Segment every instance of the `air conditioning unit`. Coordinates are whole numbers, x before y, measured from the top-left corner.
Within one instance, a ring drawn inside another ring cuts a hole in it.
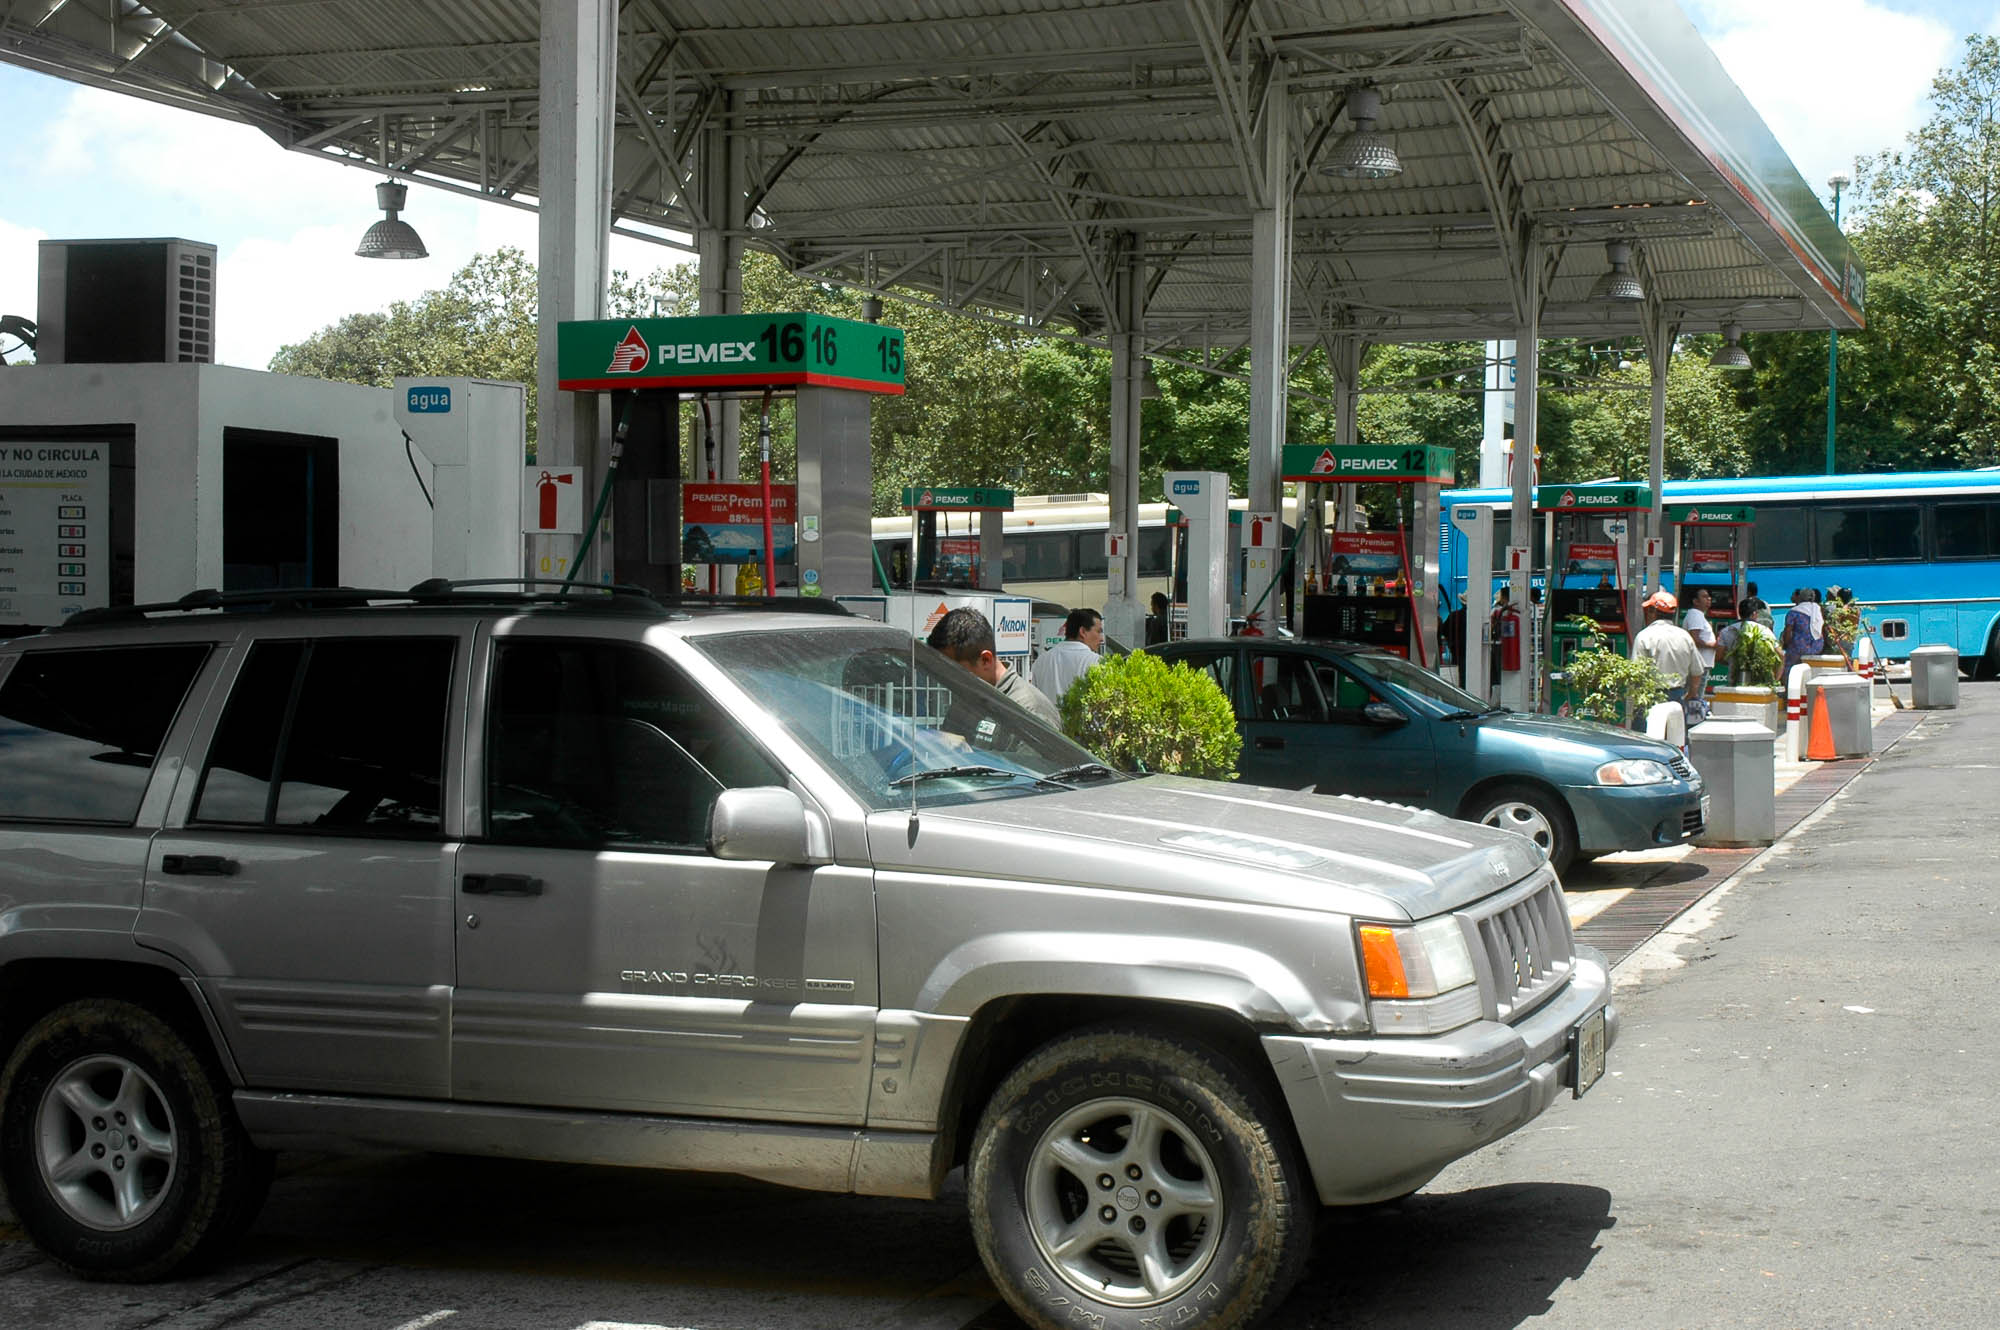
[[[37,363],[213,363],[216,246],[174,238],[41,241],[39,250]]]

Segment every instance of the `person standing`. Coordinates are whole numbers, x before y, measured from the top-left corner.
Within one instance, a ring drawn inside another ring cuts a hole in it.
[[[1060,718],[1053,704],[1024,677],[998,658],[994,633],[989,620],[977,610],[965,607],[950,611],[939,620],[927,638],[928,644],[1051,727],[1060,730]]]
[[[1650,660],[1666,686],[1668,700],[1682,703],[1685,715],[1689,698],[1699,699],[1706,672],[1693,637],[1674,622],[1678,603],[1672,593],[1655,591],[1643,603],[1647,624],[1631,641],[1631,658]]]
[[[1149,646],[1166,643],[1171,637],[1171,603],[1166,593],[1157,591],[1151,594],[1149,605],[1150,610],[1145,627],[1145,645]]]
[[[1820,654],[1824,650],[1823,623],[1820,608],[1813,600],[1814,593],[1806,588],[1795,589],[1780,638],[1780,644],[1784,654],[1784,679],[1789,680],[1791,670],[1807,656]]]
[[[1069,611],[1063,629],[1064,640],[1043,653],[1032,667],[1032,682],[1051,703],[1058,706],[1071,685],[1100,660],[1099,652],[1104,636],[1101,614],[1095,610],[1080,608]]]
[[[1682,625],[1694,641],[1706,671],[1713,671],[1718,643],[1717,635],[1708,617],[1708,612],[1712,604],[1712,595],[1706,587],[1697,587],[1691,592],[1689,609],[1685,612]]]

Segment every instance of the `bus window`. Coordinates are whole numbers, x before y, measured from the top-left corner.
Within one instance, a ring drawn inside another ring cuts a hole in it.
[[[1880,508],[1822,508],[1815,517],[1816,562],[1824,564],[1914,560],[1921,556],[1920,511],[1915,505]]]
[[[1938,559],[1992,558],[2000,555],[2000,505],[1988,503],[1942,503],[1937,506],[1935,524]]]
[[[1108,577],[1108,557],[1105,551],[1106,532],[1090,531],[1076,534],[1076,577],[1087,579],[1099,579]]]
[[[1138,548],[1138,576],[1143,577],[1164,577],[1170,575],[1173,538],[1173,529],[1162,526],[1142,528],[1139,533]]]
[[[1750,553],[1752,562],[1760,566],[1806,564],[1808,551],[1806,509],[1796,506],[1770,506],[1760,502],[1756,506]]]
[[[1003,538],[1003,578],[1005,582],[1046,582],[1072,579],[1077,576],[1075,564],[1076,537],[1073,532],[1010,533]]]

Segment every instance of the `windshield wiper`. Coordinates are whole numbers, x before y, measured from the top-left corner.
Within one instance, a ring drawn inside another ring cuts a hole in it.
[[[1047,784],[1055,783],[1047,778],[1034,776],[1027,772],[988,765],[959,765],[915,772],[889,781],[888,788],[900,788],[939,779],[996,777],[1007,779],[1025,779]]]
[[[1118,773],[1100,763],[1090,762],[1065,768],[1041,778],[1050,782],[1063,783],[1078,781],[1097,780],[1117,777]]]

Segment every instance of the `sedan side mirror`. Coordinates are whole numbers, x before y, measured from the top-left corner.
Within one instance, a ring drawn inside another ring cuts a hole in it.
[[[1393,705],[1378,700],[1366,704],[1363,709],[1363,716],[1371,724],[1381,726],[1392,726],[1406,724],[1409,718]]]
[[[709,818],[708,851],[720,860],[763,861],[792,865],[811,865],[832,862],[824,828],[816,823],[798,794],[788,788],[776,786],[725,789],[717,795]]]

